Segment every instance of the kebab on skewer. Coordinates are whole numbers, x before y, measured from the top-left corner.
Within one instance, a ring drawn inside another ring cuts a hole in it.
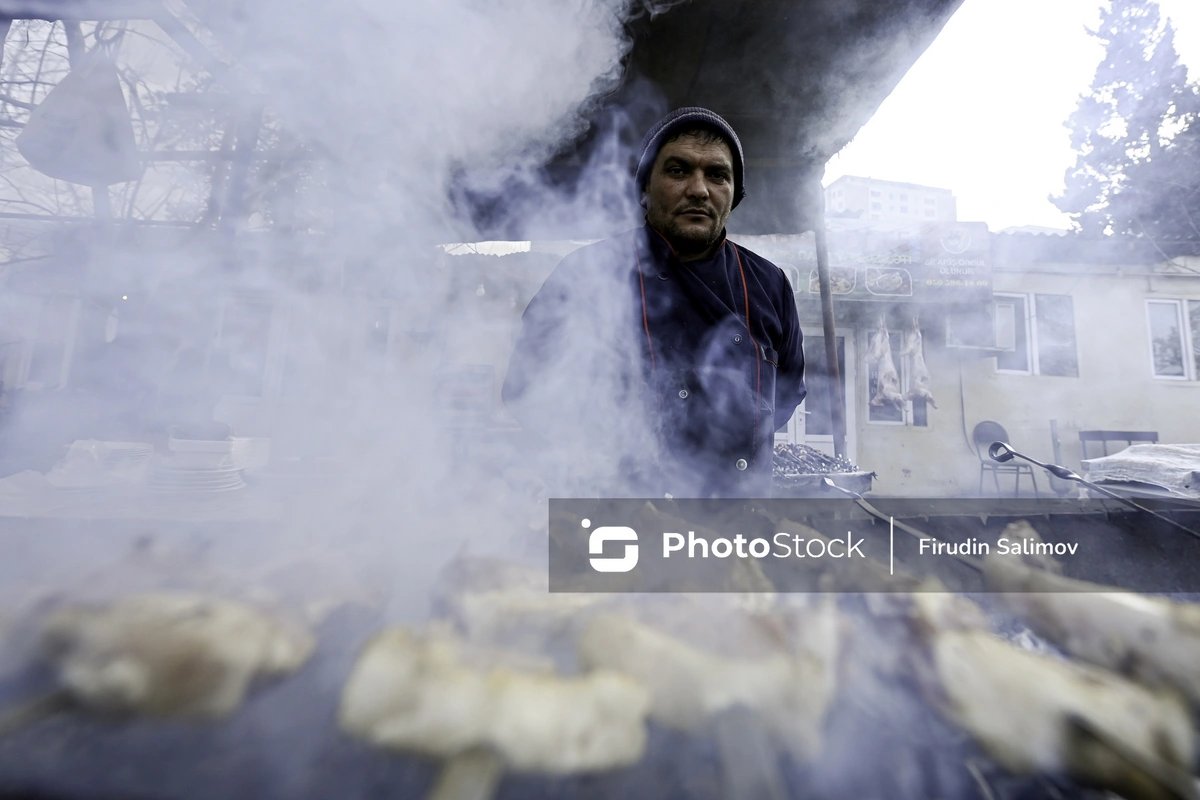
[[[600,771],[633,764],[642,757],[646,743],[645,716],[650,702],[646,691],[636,681],[612,671],[597,670],[576,676],[561,676],[546,662],[531,661],[529,655],[475,648],[446,632],[418,633],[403,629],[390,629],[375,636],[362,651],[343,691],[338,722],[343,730],[376,746],[445,760],[442,773],[432,796],[442,800],[490,797],[504,769],[552,774]]]
[[[436,615],[454,624],[466,640],[478,645],[499,646],[535,653],[546,653],[562,649],[573,650],[578,628],[592,610],[617,603],[620,595],[593,593],[550,593],[545,569],[489,557],[459,555],[443,568],[434,587],[432,605]]]
[[[713,734],[720,749],[725,796],[783,797],[777,757],[780,745],[802,760],[815,759],[821,750],[823,724],[835,693],[838,650],[838,615],[831,601],[806,609],[802,618],[787,620],[778,615],[751,615],[713,606],[703,620],[686,608],[672,627],[660,614],[653,625],[626,614],[601,614],[591,621],[579,640],[580,662],[586,665],[614,670],[633,677],[650,690],[650,717],[667,726],[694,735]]]
[[[51,612],[41,628],[40,647],[42,656],[52,669],[58,686],[52,692],[4,714],[0,729],[11,730],[61,708],[73,707],[104,714],[167,718],[220,719],[229,716],[241,705],[256,678],[279,678],[298,670],[311,657],[316,641],[309,631],[290,620],[242,602],[184,593],[147,593],[122,598],[102,606],[67,606]]]
[[[932,591],[913,595],[914,612],[927,652],[921,671],[929,696],[944,715],[969,732],[998,762],[1015,773],[1065,774],[1082,784],[1113,791],[1131,800],[1195,797],[1190,771],[1195,740],[1187,703],[1172,690],[1149,688],[1100,668],[1031,652],[989,633],[983,611],[963,597]]]
[[[1000,592],[1003,603],[1035,631],[1071,655],[1150,684],[1170,686],[1185,694],[1193,704],[1200,704],[1200,605],[1142,595],[1070,578],[995,554],[985,559],[985,576],[989,590]]]

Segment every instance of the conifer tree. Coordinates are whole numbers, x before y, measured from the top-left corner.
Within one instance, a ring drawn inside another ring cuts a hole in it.
[[[1161,17],[1156,0],[1113,0],[1102,10],[1100,26],[1090,33],[1106,46],[1091,86],[1067,122],[1077,156],[1075,165],[1067,171],[1063,195],[1050,198],[1060,210],[1071,214],[1078,228],[1087,235],[1126,234],[1149,238],[1166,256],[1195,250],[1200,243],[1200,87],[1189,83],[1174,44],[1174,27]]]

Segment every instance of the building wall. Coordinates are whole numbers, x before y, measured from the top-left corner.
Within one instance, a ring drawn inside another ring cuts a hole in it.
[[[1091,429],[1158,431],[1160,443],[1200,443],[1200,381],[1156,378],[1153,373],[1146,300],[1183,298],[1200,301],[1200,275],[1151,276],[1145,267],[1104,267],[1060,264],[1008,264],[994,271],[996,293],[1068,295],[1073,301],[1078,377],[998,372],[996,359],[931,345],[927,335],[925,352],[939,409],[930,411],[928,428],[878,426],[866,423],[865,364],[860,368],[859,463],[878,473],[877,494],[973,495],[978,489],[979,461],[967,444],[972,429],[979,421],[992,420],[1004,425],[1015,448],[1039,459],[1053,459],[1050,419],[1057,419],[1063,464],[1078,470],[1081,456],[1078,431]],[[1039,488],[1047,490],[1047,476],[1038,474]]]
[[[826,212],[832,215],[844,214],[857,215],[861,218],[887,221],[944,222],[957,220],[956,199],[950,190],[907,183],[878,180],[853,176],[843,176],[825,188]]]

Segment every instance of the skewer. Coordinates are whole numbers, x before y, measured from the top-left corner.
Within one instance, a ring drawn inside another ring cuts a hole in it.
[[[986,800],[998,800],[974,759],[967,759],[965,765],[969,773],[976,782]]]
[[[756,800],[785,800],[786,794],[779,766],[776,747],[762,719],[754,710],[744,705],[738,705],[717,713],[711,720],[714,735],[719,751],[722,770],[722,798],[752,798]]]
[[[1080,715],[1071,714],[1067,718],[1068,724],[1087,736],[1101,743],[1161,784],[1181,800],[1200,800],[1200,794],[1197,790],[1195,777],[1169,763],[1131,747],[1126,743],[1102,730]]]
[[[491,800],[504,772],[504,764],[501,756],[493,749],[485,747],[475,747],[451,758],[444,764],[434,787],[427,800]]]
[[[26,726],[37,722],[72,706],[68,692],[60,689],[55,689],[18,704],[10,708],[0,712],[0,739]]]
[[[822,482],[826,489],[832,488],[855,499],[856,504],[875,518],[894,526],[918,539],[927,539],[937,542],[943,541],[903,522],[897,521],[892,517],[884,514],[867,502],[862,495],[839,486],[826,476]],[[957,554],[952,557],[969,567],[979,572],[983,572],[984,568],[981,560],[971,557]]]

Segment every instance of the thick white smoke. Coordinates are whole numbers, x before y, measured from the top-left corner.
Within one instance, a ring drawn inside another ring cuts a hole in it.
[[[588,114],[620,78],[630,15],[660,12],[671,4],[610,0],[457,0],[421,4],[369,0],[325,5],[266,1],[249,4],[197,2],[177,11],[233,68],[212,72],[211,92],[231,96],[234,110],[264,106],[269,124],[258,141],[259,153],[299,146],[309,155],[296,199],[296,229],[242,230],[234,239],[146,231],[84,238],[86,286],[126,297],[116,341],[77,348],[72,371],[92,376],[93,391],[58,393],[62,405],[43,434],[49,439],[112,438],[87,422],[124,406],[148,434],[211,418],[232,419],[236,434],[271,437],[276,458],[302,456],[317,479],[311,491],[286,495],[287,508],[272,531],[230,547],[216,540],[211,557],[252,574],[276,561],[335,553],[348,569],[392,587],[403,616],[423,615],[427,586],[441,563],[471,539],[475,549],[541,551],[545,464],[533,463],[512,437],[489,449],[447,409],[441,386],[448,367],[503,363],[519,308],[499,322],[474,291],[461,291],[460,278],[434,245],[478,238],[466,211],[451,200],[452,183],[466,175],[533,219],[583,218],[613,231],[639,222],[624,166],[631,154],[611,136],[569,197],[539,183],[539,165],[585,130]],[[117,59],[159,59],[144,74],[146,95],[171,91],[171,69],[151,42],[129,33]],[[227,402],[213,376],[270,372],[283,373],[282,386],[265,379],[254,408]],[[614,449],[640,436],[617,411],[613,420],[595,419],[596,430],[615,430]],[[619,284],[596,290],[597,313],[618,314]],[[90,549],[83,567],[123,558],[127,542],[116,538],[102,557]],[[579,472],[599,482],[612,465],[598,452]],[[367,363],[371,345],[373,336],[386,338],[387,361]],[[233,332],[231,308],[239,303],[256,310]],[[153,126],[138,132],[143,149],[154,149]],[[192,184],[192,192],[223,191],[215,182]],[[163,517],[162,498],[132,498],[130,504],[153,503]],[[502,196],[510,180],[523,186],[519,195]],[[232,127],[233,116],[218,105],[213,113]],[[39,560],[33,557],[26,572],[36,584]],[[252,486],[245,503],[262,513]],[[205,197],[180,199],[202,209]],[[103,364],[88,363],[101,350]]]

